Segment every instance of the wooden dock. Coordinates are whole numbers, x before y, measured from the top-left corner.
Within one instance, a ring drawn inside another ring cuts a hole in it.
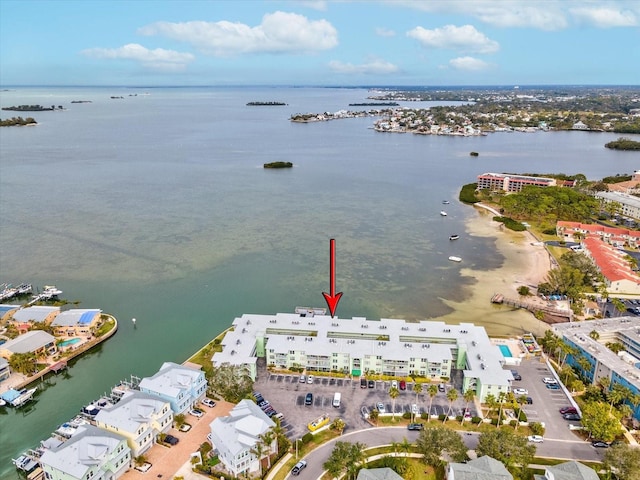
[[[492,303],[505,305],[516,308],[522,308],[534,313],[540,311],[546,314],[558,317],[563,317],[571,319],[572,315],[572,311],[570,310],[560,309],[556,308],[524,301],[507,298],[502,294],[497,293],[492,296],[491,301]]]

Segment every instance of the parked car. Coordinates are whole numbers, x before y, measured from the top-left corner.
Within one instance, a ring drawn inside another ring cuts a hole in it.
[[[445,392],[445,388],[444,384],[440,383],[438,386],[438,391],[441,392]]]
[[[564,415],[565,414],[577,414],[577,410],[575,407],[567,406],[560,409],[559,412]]]
[[[174,445],[176,445],[179,441],[180,440],[176,437],[168,434],[168,435],[165,436],[164,441],[166,443],[173,446]]]
[[[307,393],[305,399],[305,405],[308,406],[312,405],[313,403],[313,394],[311,393]]]
[[[182,423],[178,428],[179,431],[182,432],[187,432],[191,429],[191,425],[187,423]]]
[[[532,435],[528,436],[528,442],[539,443],[543,443],[543,437],[539,435]]]
[[[610,445],[607,443],[603,441],[592,441],[591,444],[593,447],[598,448],[609,448]]]
[[[399,383],[399,389],[402,390],[406,390],[406,382],[405,380],[401,380]]]
[[[292,469],[291,474],[296,476],[307,466],[307,462],[304,460],[300,460]]]
[[[522,380],[522,379],[521,375],[516,371],[518,370],[511,370],[512,375],[514,379],[514,380],[518,381]]]
[[[422,430],[423,428],[423,424],[421,423],[411,423],[407,425],[408,430]]]
[[[546,377],[542,379],[543,383],[548,384],[557,384],[557,380],[554,379],[549,377]]]
[[[571,413],[567,414],[564,414],[563,417],[566,420],[573,421],[577,421],[581,420],[581,418],[579,414],[575,413]]]
[[[513,390],[514,395],[527,395],[529,391],[523,388],[517,388]]]
[[[552,390],[559,390],[560,388],[560,387],[557,383],[554,383],[550,384],[546,384],[546,388]]]
[[[373,389],[371,388],[375,388],[375,382],[373,380],[369,380],[368,383],[368,388]]]
[[[527,399],[527,404],[531,405],[532,403],[533,405],[533,401],[532,397],[528,396]]]
[[[307,384],[312,384],[314,383],[314,379],[313,375],[309,375],[307,378]]]
[[[383,403],[382,402],[378,402],[376,405],[376,409],[377,409],[379,413],[385,413],[385,407]]]
[[[392,380],[391,383],[391,388],[396,388],[397,390],[398,386],[398,382],[396,380]]]
[[[211,399],[207,398],[204,398],[201,403],[208,407],[214,407],[216,406],[216,402]]]
[[[204,416],[204,411],[201,410],[197,408],[193,408],[187,412],[191,415],[199,418]]]
[[[299,383],[305,383],[306,381],[306,379],[305,375],[301,375],[299,381]]]
[[[365,377],[361,377],[360,382],[360,388],[367,388],[367,381]]]

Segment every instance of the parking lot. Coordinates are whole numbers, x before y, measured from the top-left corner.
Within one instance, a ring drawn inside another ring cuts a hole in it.
[[[537,357],[523,360],[520,366],[509,366],[504,369],[515,369],[523,378],[519,381],[513,381],[513,388],[524,388],[528,392],[526,396],[531,397],[532,403],[524,405],[523,409],[529,422],[540,422],[545,424],[545,438],[568,440],[577,440],[576,435],[569,429],[569,425],[580,425],[579,421],[566,421],[559,412],[560,408],[573,405],[563,386],[558,389],[549,389],[543,381],[545,377],[555,378],[545,362]]]
[[[284,415],[283,424],[291,439],[299,438],[308,432],[307,424],[326,413],[332,419],[339,417],[346,423],[345,432],[371,427],[363,415],[373,409],[378,402],[383,402],[387,414],[392,412],[393,402],[389,395],[391,381],[374,381],[373,388],[361,388],[360,379],[346,379],[314,376],[313,383],[300,383],[300,375],[280,374],[273,374],[263,371],[259,375],[254,387],[276,410]],[[404,412],[410,412],[413,404],[417,404],[420,414],[429,408],[430,398],[426,391],[428,384],[423,387],[423,391],[417,397],[413,389],[413,383],[407,381],[406,390],[400,390],[400,394],[395,400],[395,414],[400,417]],[[445,392],[440,392],[432,399],[431,414],[436,415],[446,413],[450,407]],[[466,403],[459,391],[459,397],[453,405],[453,414],[458,415],[463,413]],[[332,404],[335,391],[341,393],[340,408],[334,408]],[[313,396],[312,406],[305,405],[305,396],[310,392]],[[473,403],[468,406],[471,415],[477,414]],[[447,383],[446,390],[452,387]]]

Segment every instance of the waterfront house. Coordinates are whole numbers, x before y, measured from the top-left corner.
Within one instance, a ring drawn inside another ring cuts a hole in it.
[[[513,379],[509,371],[502,368],[505,361],[499,350],[492,345],[484,328],[473,324],[448,325],[443,322],[427,321],[413,322],[397,319],[370,320],[360,317],[349,319],[328,316],[318,309],[298,308],[295,313],[279,313],[275,315],[246,314],[234,320],[233,329],[227,332],[221,343],[223,350],[214,354],[212,360],[214,366],[229,364],[244,367],[252,378],[257,379],[257,358],[265,358],[267,366],[284,369],[304,369],[309,373],[334,371],[357,377],[370,374],[403,377],[416,375],[439,381],[443,378],[451,378],[454,369],[463,371],[462,391],[473,390],[482,403],[489,393],[496,397],[509,391]]]
[[[487,189],[493,191],[503,191],[507,193],[520,192],[524,186],[548,187],[557,185],[556,180],[552,178],[528,176],[524,175],[517,175],[498,173],[487,172],[477,176],[477,190]]]
[[[21,308],[21,306],[20,305],[16,305],[0,304],[0,321],[7,320],[9,320],[15,312]]]
[[[52,320],[51,325],[56,336],[89,336],[100,325],[101,319],[101,310],[97,309],[71,309],[60,313]]]
[[[1,382],[8,379],[11,375],[11,371],[9,365],[8,360],[2,357],[0,357],[0,382]]]
[[[169,403],[161,398],[136,391],[126,391],[119,402],[113,405],[102,408],[95,417],[96,426],[103,429],[120,434],[125,437],[134,458],[143,454],[152,447],[160,433],[166,433],[170,430],[173,420],[173,412]]]
[[[356,480],[401,480],[404,478],[398,474],[392,469],[387,467],[381,468],[362,468],[358,473]]]
[[[277,453],[277,441],[275,436],[269,445],[264,445],[262,436],[276,425],[253,401],[244,399],[240,401],[230,412],[229,416],[216,418],[211,424],[211,440],[218,453],[218,458],[235,477],[252,474],[260,471],[260,461],[267,456]],[[256,453],[258,442],[262,445],[262,453],[259,459]]]
[[[599,480],[599,477],[596,471],[576,461],[569,461],[553,466],[546,466],[544,475],[534,474],[534,480]]]
[[[495,480],[513,480],[513,477],[501,462],[488,456],[483,456],[479,458],[471,460],[465,463],[449,463],[447,470],[447,480],[484,480],[488,479]]]
[[[132,459],[131,452],[126,440],[123,436],[97,428],[91,425],[84,425],[77,428],[77,433],[68,440],[57,446],[45,450],[40,459],[40,463],[47,480],[71,480],[102,479],[118,480],[131,467]]]
[[[32,353],[39,358],[53,355],[58,351],[55,342],[55,337],[44,331],[40,330],[33,330],[8,341],[0,346],[0,356],[9,359],[14,354]]]
[[[42,306],[32,306],[30,307],[22,308],[14,312],[9,319],[19,331],[27,331],[32,327],[34,323],[41,323],[50,324],[56,316],[60,313],[60,307]]]
[[[157,373],[150,377],[146,377],[142,379],[139,385],[140,391],[153,395],[156,395],[166,400],[170,403],[172,411],[176,414],[183,413],[191,408],[205,396],[207,388],[207,382],[203,371],[195,366],[189,367],[170,362],[165,362]]]

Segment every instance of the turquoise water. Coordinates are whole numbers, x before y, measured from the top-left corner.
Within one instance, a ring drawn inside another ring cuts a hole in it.
[[[513,356],[508,346],[506,345],[499,345],[500,351],[501,349],[502,355],[506,358],[508,358]]]
[[[73,339],[69,339],[62,342],[57,345],[59,347],[65,347],[83,341],[79,338],[71,338]]]

